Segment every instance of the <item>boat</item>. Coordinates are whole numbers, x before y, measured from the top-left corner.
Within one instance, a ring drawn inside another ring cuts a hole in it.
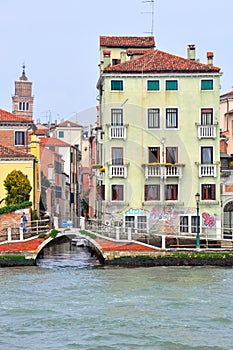
[[[79,235],[78,235],[72,239],[72,245],[76,245],[78,247],[86,247],[88,244],[88,240],[83,237]]]

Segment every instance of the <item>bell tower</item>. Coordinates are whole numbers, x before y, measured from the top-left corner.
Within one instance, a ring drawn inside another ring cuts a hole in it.
[[[15,115],[21,116],[28,119],[28,121],[32,121],[33,113],[33,104],[34,98],[32,95],[32,82],[28,81],[28,79],[25,73],[25,64],[21,67],[23,68],[21,77],[20,77],[18,81],[15,81],[15,93],[12,97],[12,113],[17,114]]]

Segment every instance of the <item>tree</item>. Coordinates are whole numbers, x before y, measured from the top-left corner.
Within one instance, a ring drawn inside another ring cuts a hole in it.
[[[32,189],[30,182],[26,176],[19,170],[14,170],[10,173],[9,173],[4,181],[4,186],[7,192],[7,197],[6,195],[5,201],[7,205],[13,205],[22,203],[26,201],[29,201],[31,189]]]

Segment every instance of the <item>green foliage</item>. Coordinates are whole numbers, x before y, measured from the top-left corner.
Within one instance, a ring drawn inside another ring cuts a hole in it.
[[[40,233],[38,236],[38,238],[45,238],[47,235],[44,233]]]
[[[16,205],[10,205],[0,208],[0,214],[2,214],[16,211],[17,210],[26,208],[32,205],[32,202],[26,201],[27,202],[20,203]]]
[[[6,195],[5,201],[7,205],[15,205],[29,200],[30,196],[30,193],[32,188],[28,179],[20,170],[14,170],[10,173],[9,173],[4,181],[4,186],[7,192],[7,197]]]
[[[58,230],[54,229],[52,229],[50,233],[50,237],[55,238],[56,238],[56,237],[59,232]]]
[[[93,239],[97,237],[96,235],[85,230],[80,230],[80,233],[89,237]]]

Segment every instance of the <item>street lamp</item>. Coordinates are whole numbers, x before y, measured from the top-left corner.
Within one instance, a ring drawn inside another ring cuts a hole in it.
[[[196,226],[196,248],[200,248],[200,221],[199,210],[200,194],[198,193],[195,194],[196,204],[197,213]]]

